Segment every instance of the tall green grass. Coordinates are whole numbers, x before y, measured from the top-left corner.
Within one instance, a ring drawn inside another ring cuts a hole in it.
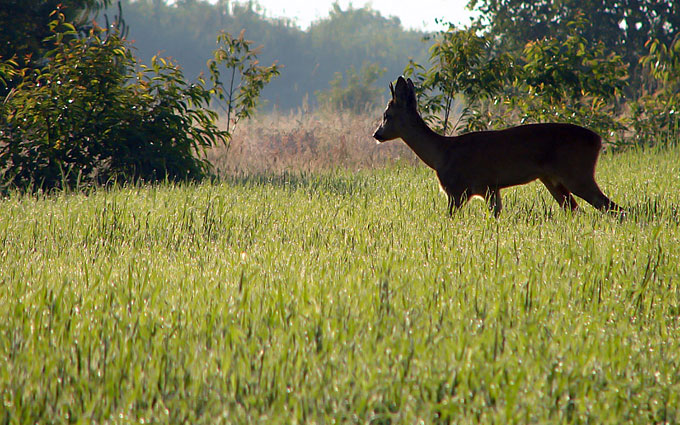
[[[601,158],[597,178],[607,196],[631,210],[625,220],[602,214],[581,201],[582,212],[563,213],[542,186],[534,184],[503,191],[505,211],[495,220],[481,202],[473,201],[451,219],[430,170],[399,165],[382,170],[233,178],[220,184],[137,187],[45,196],[11,195],[0,202],[0,423],[513,423],[678,423],[680,415],[680,150],[629,152]]]

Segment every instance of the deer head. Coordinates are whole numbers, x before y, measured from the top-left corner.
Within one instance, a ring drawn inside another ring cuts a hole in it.
[[[395,86],[390,82],[390,87],[392,98],[388,103],[387,107],[384,112],[382,122],[373,135],[378,143],[387,141],[402,137],[404,126],[408,124],[412,116],[417,116],[417,103],[414,85],[410,78],[405,80],[403,76],[399,76]]]

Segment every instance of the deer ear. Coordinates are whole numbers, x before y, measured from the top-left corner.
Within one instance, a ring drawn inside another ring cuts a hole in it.
[[[406,80],[401,75],[396,82],[394,97],[396,101],[406,103],[408,96],[408,86]]]
[[[407,79],[407,83],[409,90],[409,94],[410,100],[414,105],[417,104],[416,92],[414,83],[413,82],[410,78]]]
[[[395,99],[399,102],[409,106],[415,106],[416,104],[415,87],[410,79],[406,80],[403,76],[400,76],[397,81],[395,91],[396,94]]]

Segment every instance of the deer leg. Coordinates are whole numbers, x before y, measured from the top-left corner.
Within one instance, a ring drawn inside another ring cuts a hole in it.
[[[558,203],[560,207],[566,210],[576,211],[578,209],[578,205],[575,199],[568,189],[562,184],[557,182],[554,182],[547,178],[541,178],[540,180],[546,187],[553,197]]]
[[[625,210],[609,199],[600,189],[594,180],[591,182],[581,183],[573,187],[573,193],[582,198],[592,205],[592,206],[601,211],[614,213],[616,214],[624,212]]]
[[[485,195],[485,200],[486,200],[490,211],[492,211],[495,217],[499,216],[502,209],[502,203],[500,194],[500,190],[498,188],[494,189],[488,189]]]
[[[453,211],[458,209],[467,202],[467,195],[466,191],[461,193],[455,193],[453,194],[447,193],[448,201],[448,212],[450,216],[453,216]]]

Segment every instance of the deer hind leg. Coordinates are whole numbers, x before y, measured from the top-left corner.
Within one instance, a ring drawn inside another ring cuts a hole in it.
[[[566,210],[576,211],[578,209],[578,205],[575,199],[569,190],[562,183],[550,180],[549,178],[540,178],[541,181],[546,187],[553,197],[558,203],[560,207]]]
[[[502,202],[499,188],[486,190],[485,199],[487,202],[490,212],[491,210],[496,218],[500,215],[502,208]]]

